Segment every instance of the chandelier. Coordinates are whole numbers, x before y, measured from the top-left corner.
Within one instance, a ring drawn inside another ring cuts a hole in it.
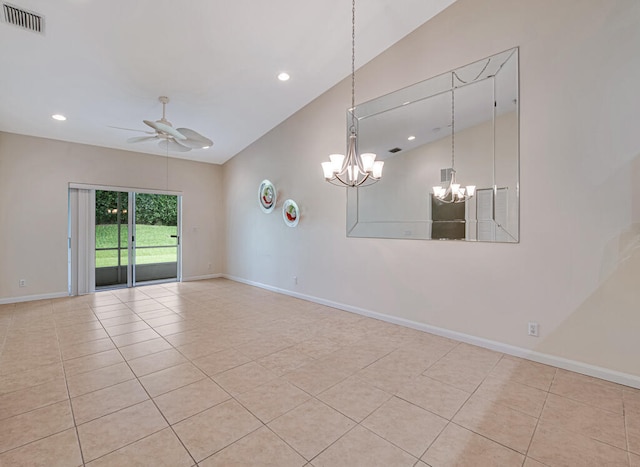
[[[352,0],[352,42],[351,77],[351,92],[350,125],[346,156],[341,154],[330,154],[329,161],[321,163],[325,180],[337,186],[355,187],[372,184],[381,179],[384,161],[375,161],[376,154],[370,153],[358,154],[355,116],[355,0]]]
[[[451,76],[451,137],[451,160],[450,179],[449,186],[445,188],[441,186],[433,186],[433,196],[439,200],[446,203],[459,203],[467,200],[475,195],[476,185],[468,185],[463,187],[456,181],[455,160],[455,103],[454,92],[455,88],[454,77],[456,77],[456,73],[452,71]]]

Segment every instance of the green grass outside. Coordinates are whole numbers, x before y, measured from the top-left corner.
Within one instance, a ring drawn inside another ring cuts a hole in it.
[[[170,236],[177,234],[177,226],[136,225],[136,243],[138,247],[151,246],[162,246],[177,245],[177,239]],[[136,249],[136,264],[146,264],[177,261],[177,248],[175,246],[166,248]],[[96,248],[117,248],[117,225],[96,225]],[[96,267],[118,266],[117,258],[118,250],[96,251]],[[120,250],[121,258],[121,265],[128,265],[127,249],[128,229],[126,225],[121,227],[121,245],[124,249]]]

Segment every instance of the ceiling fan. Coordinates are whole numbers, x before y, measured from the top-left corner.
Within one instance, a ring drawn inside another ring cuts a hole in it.
[[[206,149],[213,145],[212,141],[206,137],[191,129],[187,128],[173,128],[172,124],[166,118],[165,113],[166,105],[169,101],[169,98],[165,96],[160,96],[159,101],[163,104],[162,118],[156,121],[144,120],[142,121],[154,130],[153,132],[147,131],[116,127],[115,128],[133,131],[140,131],[148,134],[151,136],[144,136],[134,137],[127,139],[127,143],[134,143],[158,140],[158,145],[165,150],[169,150],[181,152],[186,152],[195,149]]]

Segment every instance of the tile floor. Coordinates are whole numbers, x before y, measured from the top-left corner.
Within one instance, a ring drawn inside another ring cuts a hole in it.
[[[0,466],[29,466],[303,466],[435,466],[615,466],[640,467],[640,391],[439,337],[225,280],[224,279],[102,292],[95,295],[0,306]]]

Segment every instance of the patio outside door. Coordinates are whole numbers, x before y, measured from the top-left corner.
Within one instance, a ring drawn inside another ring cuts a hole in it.
[[[179,280],[180,251],[179,240],[180,224],[180,197],[175,195],[95,190],[95,288],[133,287],[139,284]]]

